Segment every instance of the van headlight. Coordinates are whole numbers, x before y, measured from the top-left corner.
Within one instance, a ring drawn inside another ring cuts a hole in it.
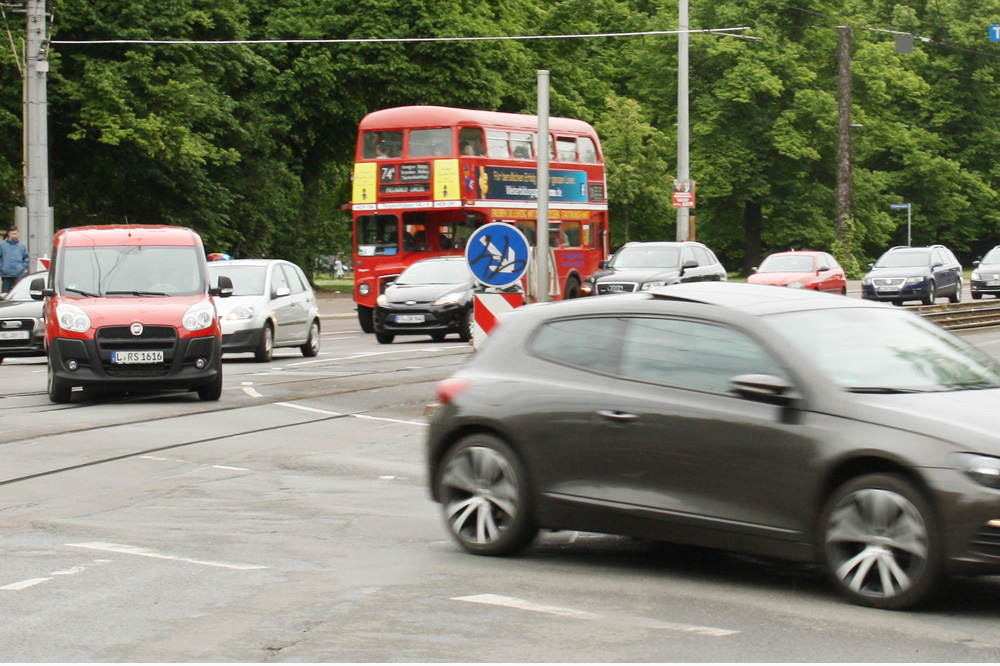
[[[1000,458],[968,453],[958,454],[959,468],[974,481],[984,486],[1000,490]]]
[[[56,308],[56,317],[60,327],[66,331],[82,333],[88,331],[91,326],[91,323],[87,314],[82,309],[77,306],[65,303],[59,303]]]
[[[191,332],[202,330],[211,326],[215,317],[215,312],[214,307],[209,303],[203,302],[191,306],[185,313],[182,320],[183,327]]]

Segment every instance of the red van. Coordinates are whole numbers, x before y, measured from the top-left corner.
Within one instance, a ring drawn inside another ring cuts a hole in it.
[[[180,227],[115,225],[68,228],[55,233],[48,289],[36,279],[32,285],[33,298],[46,298],[45,312],[48,359],[48,394],[53,403],[69,402],[74,385],[98,392],[106,390],[141,392],[184,390],[196,391],[202,400],[219,400],[222,390],[221,331],[213,298],[232,294],[232,281],[222,276],[217,287],[209,286],[203,242],[197,232]]]

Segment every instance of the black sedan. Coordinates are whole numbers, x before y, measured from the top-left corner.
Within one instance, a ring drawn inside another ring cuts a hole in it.
[[[45,342],[44,301],[32,300],[28,290],[33,279],[40,278],[47,280],[48,271],[30,275],[20,280],[0,302],[0,363],[7,357],[45,356]]]
[[[727,275],[726,270],[708,247],[699,242],[685,241],[681,242],[630,242],[618,249],[610,259],[600,263],[601,270],[587,278],[581,288],[581,295],[603,295],[627,293],[652,289],[678,283],[704,281],[726,281]]]
[[[539,529],[603,532],[686,543],[822,564],[835,588],[855,603],[882,608],[904,608],[923,600],[948,572],[1000,574],[1000,363],[909,311],[828,294],[731,283],[675,285],[642,294],[526,306],[511,312],[464,368],[438,385],[438,403],[428,432],[427,450],[432,496],[441,503],[447,527],[463,549],[483,555],[513,554],[529,545]]]
[[[464,256],[430,258],[418,261],[407,267],[377,300],[374,315],[374,331],[379,344],[391,344],[397,335],[428,335],[437,340],[442,340],[449,334],[457,334],[462,342],[471,341],[473,332],[473,307],[475,280]]]

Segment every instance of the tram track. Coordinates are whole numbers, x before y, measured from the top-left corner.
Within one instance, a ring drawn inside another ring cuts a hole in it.
[[[986,328],[1000,326],[1000,299],[991,302],[983,303],[978,301],[917,306],[912,308],[913,311],[928,320],[948,330],[966,330]]]
[[[389,372],[374,370],[352,375],[351,379],[356,380],[360,377],[377,377],[378,381],[359,386],[337,386],[323,390],[316,387],[317,377],[313,375],[280,382],[283,390],[280,395],[255,398],[251,401],[222,405],[215,403],[216,407],[151,418],[144,417],[76,428],[67,428],[40,436],[0,443],[0,450],[48,439],[97,433],[142,424],[168,423],[174,419],[213,413],[237,412],[241,410],[304,400],[317,400],[382,392],[386,389],[411,387],[426,384],[433,385],[452,371],[451,364],[443,364],[439,370],[433,367],[428,375],[406,378],[399,375],[414,374],[412,369],[401,369]],[[391,408],[421,406],[429,401],[421,399],[416,401],[389,402],[362,409],[355,409],[324,415],[318,410],[298,421],[265,426],[179,442],[134,448],[69,464],[59,465],[8,478],[0,478],[1,487],[139,457],[158,454],[167,451],[217,442],[231,438],[285,430],[306,425],[348,418],[369,418],[380,411]],[[89,407],[91,402],[75,402],[56,407],[59,411]],[[288,386],[313,386],[309,391],[294,391],[289,395]],[[145,398],[141,397],[122,397],[122,401],[139,401]],[[205,403],[192,403],[201,407]]]

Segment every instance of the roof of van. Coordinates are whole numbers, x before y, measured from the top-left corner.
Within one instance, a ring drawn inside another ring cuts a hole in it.
[[[91,226],[73,227],[60,230],[55,236],[54,245],[78,247],[86,246],[133,245],[203,246],[199,235],[189,228],[163,225],[105,225],[103,226]]]

